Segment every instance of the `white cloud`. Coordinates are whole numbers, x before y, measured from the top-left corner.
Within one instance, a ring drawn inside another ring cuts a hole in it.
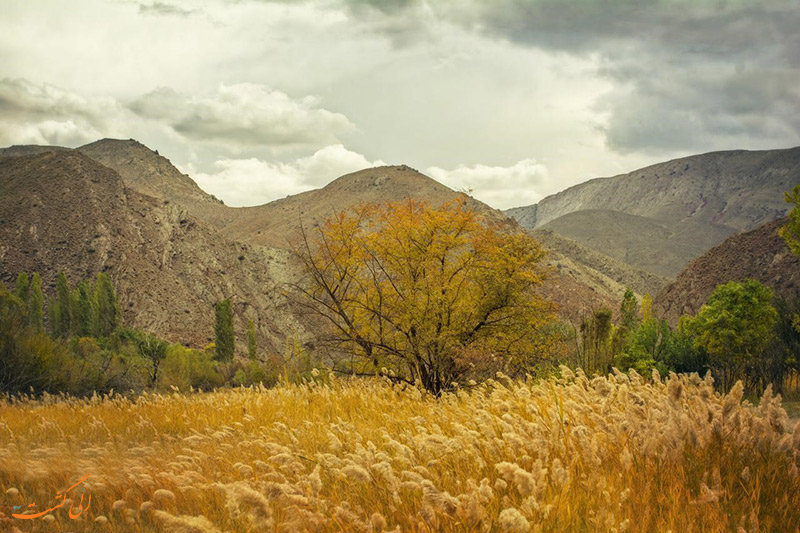
[[[118,101],[110,97],[86,97],[49,84],[37,84],[24,79],[2,79],[0,83],[0,145],[13,144],[51,144],[74,147],[99,138],[112,135],[125,136],[131,121],[136,120]]]
[[[341,145],[329,145],[311,155],[286,163],[267,162],[256,158],[244,159],[222,159],[214,163],[216,172],[196,172],[190,165],[186,170],[204,190],[222,199],[230,206],[249,206],[263,204],[286,196],[321,187],[339,176],[366,168],[384,165],[382,161],[369,161],[362,155],[348,150]]]
[[[436,167],[429,167],[426,172],[435,179],[455,190],[469,190],[472,196],[497,209],[503,209],[535,203],[548,194],[558,191],[559,185],[550,178],[547,167],[533,159],[525,159],[507,167],[478,164],[470,166],[460,165],[451,171]]]
[[[192,140],[222,143],[235,150],[242,145],[317,145],[338,141],[337,135],[352,129],[353,125],[344,114],[329,111],[320,107],[320,99],[312,96],[294,99],[283,92],[254,83],[241,83],[232,85],[220,85],[213,96],[188,96],[167,88],[161,88],[149,93],[132,104],[130,108],[143,116],[166,122],[177,132]]]

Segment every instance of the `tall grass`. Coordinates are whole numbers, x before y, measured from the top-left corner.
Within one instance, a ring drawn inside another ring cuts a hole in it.
[[[389,531],[733,531],[800,531],[800,424],[790,429],[779,399],[767,392],[756,407],[743,402],[740,385],[725,397],[715,393],[709,378],[677,376],[649,381],[633,373],[591,378],[562,369],[562,378],[529,383],[499,378],[438,399],[380,381],[321,379],[316,383],[189,394],[146,394],[133,400],[117,396],[80,400],[64,398],[6,399],[0,406],[0,505],[43,505],[88,472],[90,478],[82,485],[92,496],[90,509],[73,521],[63,508],[35,520],[14,519],[4,507],[0,529],[92,531]]]

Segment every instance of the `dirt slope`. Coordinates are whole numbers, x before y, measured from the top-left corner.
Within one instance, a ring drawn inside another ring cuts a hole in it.
[[[793,255],[777,232],[787,219],[781,218],[752,230],[730,237],[695,260],[680,274],[675,282],[664,288],[654,301],[654,311],[674,324],[681,314],[695,314],[706,301],[716,286],[729,281],[740,281],[753,278],[769,286],[778,294],[785,297],[800,297],[800,257]]]

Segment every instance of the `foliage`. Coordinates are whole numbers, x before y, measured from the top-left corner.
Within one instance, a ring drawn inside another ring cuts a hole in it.
[[[217,363],[214,359],[214,350],[194,350],[178,345],[173,345],[168,347],[165,359],[161,364],[161,371],[158,377],[159,387],[163,390],[168,390],[172,388],[187,391],[192,388],[196,390],[211,390],[224,385],[223,376],[217,372]]]
[[[325,383],[244,388],[199,394],[149,394],[135,398],[113,395],[82,400],[53,398],[0,400],[4,504],[25,506],[73,485],[81,474],[90,474],[91,508],[78,520],[69,520],[68,505],[51,513],[56,522],[29,521],[40,530],[139,532],[146,531],[410,531],[544,531],[548,532],[617,531],[655,532],[794,531],[800,519],[800,426],[790,427],[780,401],[767,392],[756,407],[743,402],[741,386],[724,395],[716,393],[710,381],[686,375],[646,380],[633,373],[593,378],[563,370],[561,378],[524,382],[500,378],[432,401],[415,388],[389,384],[384,380],[342,380],[328,377]]]
[[[51,303],[51,329],[54,337],[67,337],[71,329],[72,320],[71,315],[72,310],[69,285],[66,277],[63,272],[58,272],[56,283],[56,300]]]
[[[590,374],[599,373],[608,373],[611,369],[613,358],[613,339],[614,327],[612,321],[612,312],[606,308],[601,308],[593,313],[591,317],[582,321],[580,328],[580,337],[581,341],[578,352],[578,365]]]
[[[748,368],[748,374],[753,377],[749,380],[757,384],[756,390],[763,390],[770,383],[777,392],[783,392],[784,381],[792,374],[800,374],[800,330],[796,326],[796,320],[800,313],[800,298],[789,299],[780,297],[775,299],[775,307],[778,314],[778,319],[775,331],[775,336],[765,349],[761,357]]]
[[[552,321],[551,306],[532,291],[542,282],[543,271],[538,263],[544,252],[536,242],[523,233],[513,232],[484,220],[461,200],[437,208],[411,201],[378,206],[363,206],[323,222],[313,243],[305,234],[303,246],[295,250],[308,281],[298,287],[300,303],[323,318],[329,327],[330,336],[323,340],[332,349],[351,355],[344,363],[349,371],[370,375],[387,368],[395,379],[418,383],[436,395],[467,377],[478,377],[495,368],[503,367],[515,372],[525,371],[541,361],[537,356],[544,326]]]
[[[20,272],[17,277],[16,282],[16,295],[23,303],[27,305],[29,300],[30,283],[28,274],[25,272]]]
[[[43,331],[43,313],[45,302],[41,285],[41,278],[38,272],[35,272],[31,279],[30,299],[28,309],[28,324],[35,332],[39,333]]]
[[[706,361],[703,353],[695,348],[693,340],[685,327],[681,326],[673,330],[665,320],[657,320],[648,314],[650,318],[643,320],[637,328],[629,338],[627,343],[615,356],[615,363],[617,367],[623,370],[633,369],[643,375],[649,375],[654,369],[663,374],[670,372],[693,373],[691,372],[704,373],[706,369]]]
[[[233,322],[233,313],[230,300],[226,299],[217,303],[215,307],[215,341],[216,359],[220,361],[230,361],[233,360],[235,344]]]
[[[248,355],[251,360],[256,358],[257,347],[255,333],[255,326],[253,321],[249,319],[247,331]]]
[[[773,336],[778,317],[777,310],[770,304],[773,296],[772,290],[755,280],[748,280],[744,282],[731,282],[717,286],[707,302],[700,310],[696,317],[688,323],[696,346],[708,354],[710,367],[720,377],[723,389],[728,390],[736,380],[746,376],[746,368],[755,363]]]
[[[151,363],[150,384],[154,389],[157,383],[159,367],[162,361],[166,358],[168,345],[167,342],[153,335],[144,332],[126,328],[120,332],[120,336],[133,344],[137,349],[139,354]]]
[[[106,336],[111,334],[121,323],[121,313],[118,302],[111,279],[105,274],[101,272],[97,274],[96,281],[94,286],[96,311],[97,316],[96,321],[96,333],[100,336]]]
[[[785,195],[786,202],[794,205],[794,208],[788,213],[789,219],[788,223],[779,230],[779,233],[784,239],[791,250],[795,255],[800,255],[800,184],[797,184],[791,192],[786,192]]]

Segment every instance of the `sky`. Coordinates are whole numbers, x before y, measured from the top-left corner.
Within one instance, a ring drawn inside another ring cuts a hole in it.
[[[106,137],[136,139],[165,156],[206,190],[233,206],[256,205],[321,186],[346,173],[377,165],[405,164],[500,209],[535,203],[544,197],[591,178],[614,175],[673,158],[716,150],[787,148],[800,143],[800,0],[286,0],[0,0],[0,145],[47,144],[75,147]]]

